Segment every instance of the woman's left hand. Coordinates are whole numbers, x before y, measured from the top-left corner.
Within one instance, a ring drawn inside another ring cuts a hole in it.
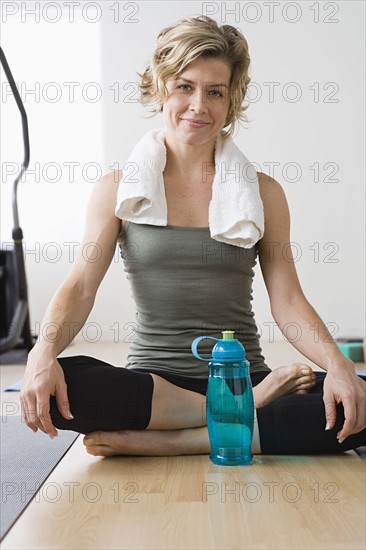
[[[338,432],[337,437],[341,444],[347,436],[360,432],[366,427],[366,382],[356,374],[353,362],[346,358],[342,358],[342,360],[328,368],[324,383],[324,387],[323,399],[325,407],[325,412],[327,424],[327,429],[333,429],[336,419],[336,405],[342,402],[344,410],[345,421],[342,429]]]

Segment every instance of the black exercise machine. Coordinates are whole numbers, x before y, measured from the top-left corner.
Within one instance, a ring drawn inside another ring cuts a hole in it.
[[[10,250],[0,250],[0,354],[5,352],[15,347],[23,347],[29,351],[33,346],[35,342],[30,329],[30,324],[28,296],[23,248],[23,232],[19,225],[17,198],[17,186],[22,176],[28,168],[30,155],[27,115],[2,48],[0,48],[0,61],[21,114],[24,146],[24,158],[20,172],[13,184],[13,218],[14,226],[12,232],[12,236],[14,243],[14,248]]]

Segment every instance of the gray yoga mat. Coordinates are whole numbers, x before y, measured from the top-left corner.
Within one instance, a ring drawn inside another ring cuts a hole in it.
[[[22,365],[27,363],[28,354],[28,350],[23,348],[16,348],[0,354],[0,365]]]
[[[44,482],[54,469],[78,436],[76,432],[58,430],[58,438],[52,439],[42,432],[33,433],[22,420],[20,416],[1,416],[0,421],[1,449],[1,470],[0,474],[1,484],[0,527],[0,541],[4,537],[35,495]]]

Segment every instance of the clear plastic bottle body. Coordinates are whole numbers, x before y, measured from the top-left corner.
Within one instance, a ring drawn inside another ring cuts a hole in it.
[[[244,359],[243,361],[223,362],[213,360],[209,362],[209,375],[206,399],[206,419],[211,447],[210,459],[213,463],[221,465],[242,465],[249,464],[252,459],[251,449],[254,425],[254,404],[252,387],[249,372],[249,362]]]

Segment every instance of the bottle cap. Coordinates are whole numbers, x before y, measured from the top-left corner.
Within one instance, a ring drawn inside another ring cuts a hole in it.
[[[234,337],[234,331],[222,331],[224,341],[232,340],[236,339]]]
[[[223,362],[242,362],[245,358],[245,351],[243,345],[234,337],[235,331],[222,331],[223,337],[221,340],[210,336],[202,336],[195,339],[192,343],[192,353],[199,359],[206,361],[210,361],[211,359]],[[213,348],[212,353],[212,358],[207,358],[201,357],[198,353],[197,347],[200,341],[207,338],[212,339],[217,342]]]
[[[240,342],[234,337],[235,331],[222,331],[223,338],[217,342],[212,351],[212,355],[213,359],[224,362],[239,361],[243,361],[245,358],[245,352],[244,348]]]

